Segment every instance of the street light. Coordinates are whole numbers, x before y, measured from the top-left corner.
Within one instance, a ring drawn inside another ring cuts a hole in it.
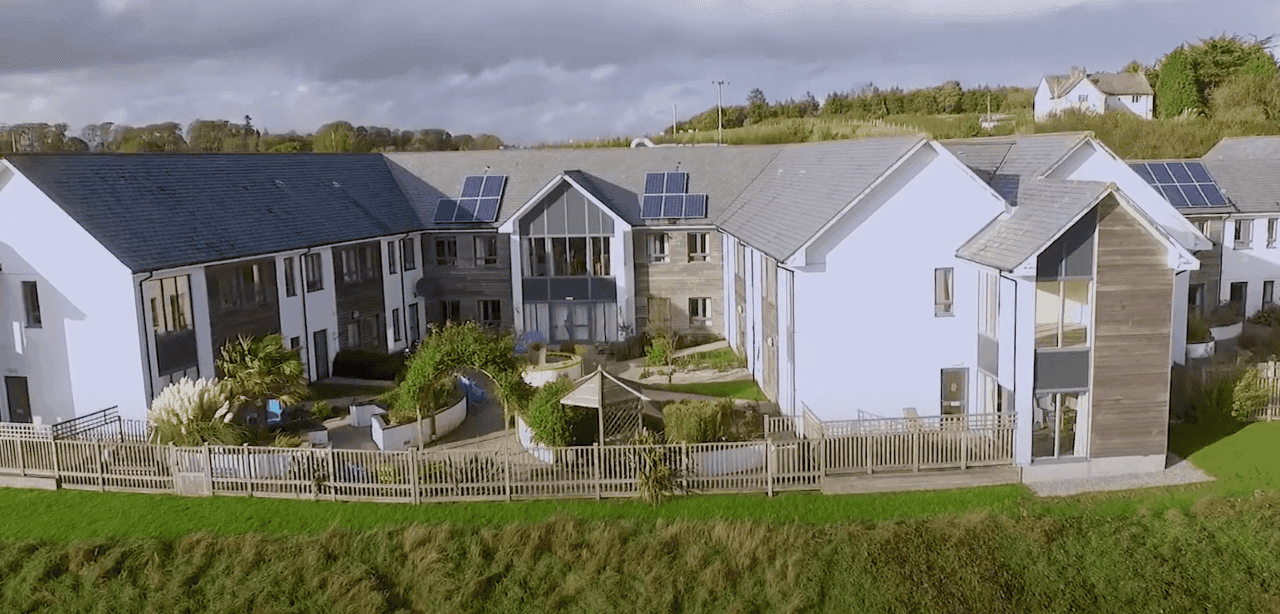
[[[722,114],[722,90],[724,85],[732,83],[721,80],[711,82],[718,86],[718,103],[717,107],[718,115],[718,130],[717,145],[723,145],[722,136],[723,129]]]

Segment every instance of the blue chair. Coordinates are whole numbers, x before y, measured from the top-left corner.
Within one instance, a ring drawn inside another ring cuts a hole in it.
[[[267,425],[272,426],[279,425],[282,420],[282,415],[280,403],[279,399],[272,399],[268,401],[267,414]]]

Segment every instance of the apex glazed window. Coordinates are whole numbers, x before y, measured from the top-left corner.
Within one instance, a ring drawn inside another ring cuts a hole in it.
[[[533,237],[524,239],[526,256],[525,277],[554,277],[594,275],[599,276],[609,275],[610,269],[609,253],[610,247],[610,237]]]

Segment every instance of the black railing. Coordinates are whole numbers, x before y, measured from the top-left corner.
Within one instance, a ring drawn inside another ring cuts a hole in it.
[[[114,406],[52,425],[53,439],[88,439],[97,440],[112,439],[118,441],[123,440],[124,436],[122,422],[118,414],[118,406]]]

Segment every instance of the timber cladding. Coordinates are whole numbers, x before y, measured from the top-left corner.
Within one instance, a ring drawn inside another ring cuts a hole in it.
[[[423,271],[427,291],[422,297],[427,322],[440,323],[446,318],[440,302],[456,301],[461,320],[480,320],[480,300],[496,300],[500,301],[501,328],[508,329],[513,327],[511,264],[511,253],[509,237],[495,232],[471,233],[425,234],[422,239]],[[489,250],[496,248],[496,258]]]
[[[1171,322],[1174,276],[1166,261],[1166,247],[1148,232],[1132,214],[1118,205],[1112,196],[1099,204],[1095,308],[1094,362],[1092,395],[1091,458],[1164,454],[1167,448],[1170,372]]]
[[[762,268],[761,299],[762,311],[761,316],[763,333],[762,364],[762,390],[769,399],[776,401],[778,397],[778,322],[777,287],[778,272],[777,261],[767,257],[762,257]]]
[[[346,246],[334,249],[334,287],[340,349],[362,349],[384,353],[388,351],[385,326],[387,319],[384,292],[380,240]]]
[[[722,243],[718,232],[712,230],[658,229],[636,229],[633,234],[633,251],[635,262],[635,290],[636,302],[642,321],[638,323],[642,329],[648,322],[646,297],[668,298],[670,306],[670,324],[676,331],[719,331],[723,316],[723,292]],[[708,298],[710,319],[706,326],[691,327],[689,313],[690,301],[694,298]],[[665,236],[665,261],[655,261],[653,242],[654,236]]]

